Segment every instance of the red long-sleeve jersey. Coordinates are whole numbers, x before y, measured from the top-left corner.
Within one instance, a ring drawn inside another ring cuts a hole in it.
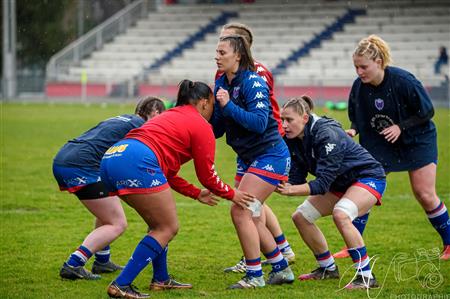
[[[272,73],[268,69],[268,68],[259,62],[254,61],[255,71],[267,84],[269,89],[269,98],[273,111],[273,115],[278,125],[278,130],[283,137],[285,134],[282,126],[280,114],[280,109],[277,101],[274,95],[274,82]],[[216,70],[215,81],[224,73],[217,71]]]
[[[170,186],[176,191],[186,196],[193,198],[198,198],[201,190],[177,175],[181,165],[193,159],[196,174],[201,184],[218,196],[228,199],[232,199],[234,195],[234,189],[226,184],[220,179],[215,170],[214,162],[215,152],[215,139],[211,126],[192,105],[183,105],[185,106],[175,107],[148,121],[142,126],[131,131],[125,137],[139,140],[151,148],[154,152],[167,179]]]

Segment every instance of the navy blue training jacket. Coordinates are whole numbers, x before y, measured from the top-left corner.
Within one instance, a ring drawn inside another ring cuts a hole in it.
[[[107,149],[123,138],[131,130],[144,124],[145,121],[140,117],[136,115],[129,115],[125,114],[107,119],[101,122],[94,127],[84,133],[80,136],[67,142],[60,150],[54,159],[54,164],[61,166],[70,167],[89,168],[98,169],[102,158]]]
[[[211,122],[216,138],[223,136],[226,132],[226,141],[244,162],[249,163],[268,149],[276,145],[283,140],[278,130],[278,125],[273,116],[272,108],[269,98],[269,90],[265,81],[254,72],[247,70],[239,70],[230,85],[225,74],[218,78],[215,83],[214,96],[220,88],[227,90],[230,96],[230,100],[222,109],[217,101],[215,104],[214,113]]]
[[[308,182],[311,191],[311,195],[324,194],[329,191],[334,191],[345,192],[346,189],[357,180],[363,178],[372,178],[381,179],[385,178],[385,174],[381,164],[372,157],[367,151],[348,136],[339,124],[335,120],[323,117],[312,114],[305,128],[303,139],[296,138],[292,139],[285,139],[291,154],[292,163],[288,181],[292,184],[302,184],[306,182],[306,177],[309,172],[317,178]]]

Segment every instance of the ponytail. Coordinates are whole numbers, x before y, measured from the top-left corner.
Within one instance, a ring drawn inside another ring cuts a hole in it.
[[[177,100],[175,106],[181,106],[189,104],[195,104],[201,99],[208,99],[212,95],[212,91],[210,87],[206,84],[198,81],[194,82],[190,80],[186,79],[179,82],[179,88],[177,96]]]

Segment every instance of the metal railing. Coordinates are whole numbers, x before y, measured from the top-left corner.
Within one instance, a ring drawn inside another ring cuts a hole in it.
[[[149,10],[155,8],[156,0],[136,0],[112,16],[104,22],[94,28],[73,42],[51,57],[46,67],[46,75],[47,81],[57,81],[60,74],[67,74],[70,66],[79,65],[80,61],[94,51],[101,49],[105,43],[111,40],[116,36],[124,32],[129,27],[135,23],[140,19],[148,16]]]

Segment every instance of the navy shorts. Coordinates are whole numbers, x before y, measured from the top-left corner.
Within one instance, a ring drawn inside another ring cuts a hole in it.
[[[152,150],[146,145],[139,141],[134,139],[124,139],[115,144],[107,150],[102,159],[100,167],[100,173],[102,180],[109,191],[111,195],[144,194],[159,192],[169,188],[167,180],[163,173],[156,156]]]

